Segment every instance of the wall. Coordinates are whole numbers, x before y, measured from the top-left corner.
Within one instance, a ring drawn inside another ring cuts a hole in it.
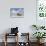
[[[1,0],[0,3],[0,34],[2,34],[6,32],[9,32],[9,30],[7,31],[5,31],[9,28],[18,26],[19,28],[19,32],[30,32],[30,36],[32,36],[32,32],[33,32],[31,28],[29,27],[33,24],[36,24],[36,0]],[[11,6],[12,8],[16,8],[20,7],[24,8],[24,18],[11,18],[10,15],[10,10]]]

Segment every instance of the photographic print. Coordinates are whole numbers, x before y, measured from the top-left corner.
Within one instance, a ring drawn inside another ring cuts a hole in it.
[[[24,17],[24,8],[10,8],[10,17],[21,17],[19,18]]]

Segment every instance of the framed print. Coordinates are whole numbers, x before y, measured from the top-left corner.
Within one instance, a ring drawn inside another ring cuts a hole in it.
[[[37,14],[39,17],[40,18],[46,18],[46,0],[37,0]]]
[[[24,8],[10,8],[10,17],[17,18],[23,18],[24,16]]]

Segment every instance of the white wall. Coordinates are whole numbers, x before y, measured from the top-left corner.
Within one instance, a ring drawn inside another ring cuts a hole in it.
[[[22,32],[30,32],[31,36],[32,34],[31,35],[32,31],[30,27],[32,24],[36,24],[36,0],[0,0],[0,34],[4,33],[6,30],[7,29],[9,28],[18,26],[19,27],[19,31]],[[10,8],[18,8],[18,7],[22,8],[20,7],[24,8],[24,18],[11,18],[10,15]],[[7,32],[8,32],[8,31],[7,30]]]

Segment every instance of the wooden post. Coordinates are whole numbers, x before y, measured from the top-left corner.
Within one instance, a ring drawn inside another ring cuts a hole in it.
[[[17,34],[17,46],[18,46],[18,32]]]
[[[5,46],[7,46],[7,32],[5,35],[5,40],[4,43],[5,41]]]

